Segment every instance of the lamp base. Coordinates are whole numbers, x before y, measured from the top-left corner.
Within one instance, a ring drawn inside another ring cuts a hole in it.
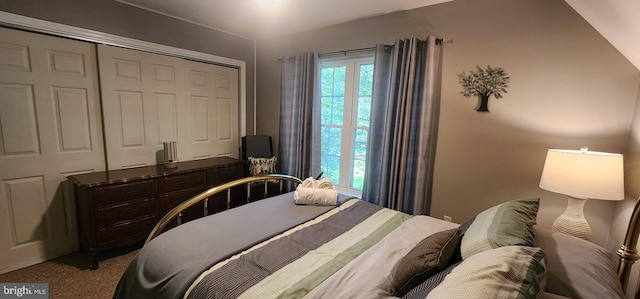
[[[567,208],[563,214],[555,220],[552,226],[552,231],[559,232],[574,236],[582,239],[590,241],[592,236],[592,232],[588,223],[584,217],[583,210],[587,199],[581,199],[568,196],[568,203]]]
[[[175,161],[168,161],[164,164],[165,166],[165,168],[169,169],[173,169],[177,168],[178,163]]]

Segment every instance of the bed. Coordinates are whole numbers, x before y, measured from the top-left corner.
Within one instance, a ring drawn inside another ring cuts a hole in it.
[[[336,205],[296,205],[291,192],[268,198],[185,223],[163,232],[172,221],[180,222],[180,211],[216,193],[239,186],[267,180],[301,183],[299,179],[283,175],[270,175],[242,179],[213,188],[185,202],[167,214],[153,230],[147,241],[122,276],[113,298],[532,298],[625,298],[611,253],[593,243],[537,227],[535,223],[539,202],[536,198],[512,200],[487,209],[461,225],[422,215],[413,216],[377,206],[356,198],[340,194]],[[629,247],[625,256],[634,254],[635,247]]]

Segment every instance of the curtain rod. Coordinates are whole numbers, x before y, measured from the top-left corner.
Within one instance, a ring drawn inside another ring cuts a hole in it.
[[[319,54],[319,57],[333,56],[341,54],[345,56],[352,53],[364,52],[373,51],[377,48],[375,47],[368,47],[364,48],[361,48],[345,50],[323,53]],[[436,41],[437,44],[444,43],[453,43],[452,39],[441,38],[437,38]]]
[[[336,51],[318,54],[319,59],[320,58],[324,58],[338,56],[348,56],[346,55],[357,53],[374,51],[376,48],[375,46],[373,47],[369,47],[352,49]],[[437,38],[436,41],[437,44],[446,43],[453,43],[452,39],[441,38]],[[277,59],[278,61],[282,61],[286,58],[282,57]],[[292,59],[295,57],[288,57],[285,59]]]
[[[335,56],[342,54],[342,56],[346,56],[350,54],[358,53],[363,52],[368,52],[373,51],[377,48],[373,47],[367,47],[365,48],[361,48],[345,50],[336,51],[332,52],[322,53],[318,55],[321,58]]]

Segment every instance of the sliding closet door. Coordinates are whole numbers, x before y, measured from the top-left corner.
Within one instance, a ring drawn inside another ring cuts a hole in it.
[[[104,122],[108,169],[130,168],[156,164],[162,160],[162,141],[178,141],[178,144],[182,143],[178,138],[180,130],[187,130],[186,125],[179,126],[177,107],[185,104],[183,81],[182,59],[139,51],[103,45],[98,45],[98,52]],[[185,150],[178,145],[178,160],[185,156]]]
[[[185,65],[187,82],[186,86],[189,102],[186,107],[190,110],[185,111],[191,130],[189,134],[190,159],[198,159],[222,156],[238,158],[239,149],[238,70],[233,68],[185,60]]]
[[[74,199],[72,189],[65,181],[66,176],[75,174],[104,170],[104,155],[100,114],[95,48],[93,44],[4,28],[0,28],[0,266],[1,273],[33,264],[75,251],[78,246]]]
[[[182,161],[222,156],[238,157],[239,148],[238,73],[237,69],[133,50],[103,45],[99,45],[98,49],[108,169],[117,169],[137,167],[162,163],[162,141],[177,141],[178,160]]]

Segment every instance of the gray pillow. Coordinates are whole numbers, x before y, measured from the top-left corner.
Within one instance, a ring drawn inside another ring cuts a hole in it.
[[[524,199],[512,200],[495,206],[484,211],[477,215],[466,231],[462,238],[460,247],[462,259],[465,259],[480,252],[504,246],[518,245],[527,246],[532,246],[534,242],[533,224],[536,224],[536,219],[539,206],[539,198],[533,198],[531,199]]]
[[[435,233],[427,237],[421,241],[395,265],[392,271],[393,287],[395,296],[401,297],[402,296],[431,276],[439,272],[446,267],[451,257],[458,246],[459,240],[458,228],[448,230]]]
[[[552,293],[572,298],[624,298],[624,293],[616,272],[616,265],[613,260],[613,254],[596,244],[575,237],[541,228],[535,226],[534,230],[536,235],[535,246],[542,248],[547,257],[547,280],[546,291]]]

